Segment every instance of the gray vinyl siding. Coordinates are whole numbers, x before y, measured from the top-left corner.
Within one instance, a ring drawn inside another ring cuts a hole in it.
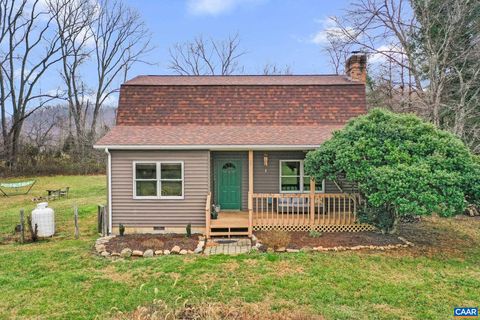
[[[259,151],[254,153],[254,193],[280,193],[279,178],[279,166],[280,160],[304,160],[307,152],[301,151]],[[337,193],[341,192],[334,182],[326,180],[325,183],[325,193]],[[268,153],[268,166],[266,171],[263,162],[265,153]],[[351,189],[351,185],[346,185],[344,192],[349,192]]]
[[[185,226],[189,223],[195,226],[205,226],[205,209],[206,197],[209,191],[210,181],[210,151],[111,151],[112,163],[112,222],[114,227],[121,223],[126,226],[141,227]],[[184,161],[184,199],[169,200],[165,199],[133,199],[133,161],[174,161]]]
[[[248,151],[236,151],[232,152],[211,152],[211,179],[212,183],[211,187],[213,198],[214,204],[217,200],[216,187],[217,181],[215,181],[214,167],[216,159],[227,160],[241,160],[242,162],[241,194],[242,198],[241,210],[248,211]]]

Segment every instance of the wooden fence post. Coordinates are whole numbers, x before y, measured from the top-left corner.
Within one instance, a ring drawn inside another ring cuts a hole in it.
[[[108,235],[108,219],[106,207],[104,205],[103,209],[102,218],[102,236],[104,237]]]
[[[102,231],[103,212],[103,207],[102,205],[98,205],[97,210],[97,229],[98,233],[101,233]]]
[[[25,226],[24,213],[24,209],[21,209],[20,212],[20,242],[23,243],[24,243],[25,239]]]
[[[78,239],[79,237],[79,233],[78,216],[78,208],[75,204],[74,209],[74,218],[75,234],[75,239]]]

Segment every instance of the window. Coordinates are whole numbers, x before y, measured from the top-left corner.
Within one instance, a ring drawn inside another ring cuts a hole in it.
[[[137,163],[135,167],[135,179],[136,183],[135,184],[136,196],[141,197],[157,197],[157,163]]]
[[[160,163],[161,171],[160,181],[161,197],[182,197],[183,193],[183,176],[182,163]]]
[[[303,160],[280,160],[280,193],[310,192],[310,177],[304,175]],[[315,192],[324,192],[324,181],[319,181],[315,183]]]
[[[175,161],[177,162],[134,162],[134,198],[139,199],[183,199],[183,162]]]

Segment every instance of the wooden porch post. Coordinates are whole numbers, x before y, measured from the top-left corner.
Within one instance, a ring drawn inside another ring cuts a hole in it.
[[[315,180],[316,179],[312,178],[310,180],[310,192],[309,196],[310,214],[310,225],[311,229],[313,229],[315,218]]]
[[[248,164],[249,180],[248,201],[248,208],[249,220],[248,231],[249,237],[252,237],[253,233],[253,150],[249,150],[248,153]]]
[[[205,210],[206,223],[206,227],[205,234],[206,239],[210,239],[211,227],[211,195],[210,191],[207,195]]]

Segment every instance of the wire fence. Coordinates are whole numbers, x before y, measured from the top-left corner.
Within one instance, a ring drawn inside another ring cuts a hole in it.
[[[74,239],[83,236],[90,236],[94,234],[105,232],[108,224],[106,210],[103,205],[83,203],[76,203],[65,206],[59,206],[58,211],[55,207],[55,202],[51,202],[49,206],[54,210],[54,234],[52,237],[58,239]],[[0,245],[5,244],[24,241],[27,242],[32,241],[32,234],[31,230],[36,226],[29,227],[28,219],[32,216],[32,206],[18,209],[16,213],[14,211],[0,216]]]

